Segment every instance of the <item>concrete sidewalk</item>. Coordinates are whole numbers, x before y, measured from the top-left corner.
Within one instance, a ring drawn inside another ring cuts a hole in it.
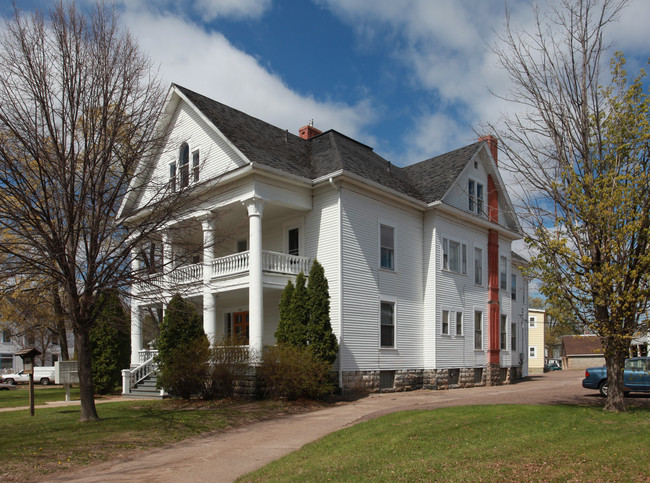
[[[136,454],[130,460],[109,462],[78,471],[61,473],[49,481],[118,482],[185,482],[192,481],[229,482],[330,433],[366,420],[397,411],[420,409],[433,409],[457,405],[493,404],[578,404],[601,406],[605,403],[595,392],[581,388],[582,371],[556,371],[510,385],[439,391],[422,390],[410,392],[376,394],[351,402],[341,403],[329,408],[251,424],[224,432],[190,439],[152,451]],[[650,407],[650,398],[630,398],[628,403]]]

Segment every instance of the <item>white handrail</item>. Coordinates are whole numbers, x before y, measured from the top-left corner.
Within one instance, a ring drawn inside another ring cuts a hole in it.
[[[132,369],[126,369],[122,370],[122,382],[123,387],[122,394],[130,394],[134,386],[155,372],[156,366],[154,361],[157,351],[146,351],[152,354],[150,357],[138,366]]]

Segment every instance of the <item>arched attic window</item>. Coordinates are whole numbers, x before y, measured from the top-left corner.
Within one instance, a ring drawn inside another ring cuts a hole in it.
[[[189,158],[189,145],[185,142],[180,146],[179,157],[180,185],[181,188],[186,188],[189,184],[190,179]]]

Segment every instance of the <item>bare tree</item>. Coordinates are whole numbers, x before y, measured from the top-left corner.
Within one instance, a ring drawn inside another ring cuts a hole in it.
[[[136,273],[130,273],[130,256],[171,218],[181,195],[171,194],[166,181],[158,186],[147,183],[149,195],[136,214],[139,228],[131,232],[117,218],[122,200],[129,194],[131,179],[143,179],[150,160],[161,148],[165,133],[156,128],[162,110],[164,91],[148,58],[140,51],[133,37],[119,27],[116,9],[99,3],[87,15],[72,2],[58,2],[46,17],[39,12],[27,17],[17,9],[0,38],[0,261],[5,288],[19,284],[24,277],[44,277],[60,288],[60,309],[72,326],[79,369],[82,421],[98,419],[94,402],[89,333],[94,323],[93,308],[99,294],[107,290],[126,289]]]
[[[643,328],[642,316],[647,305],[650,274],[649,242],[650,238],[650,180],[648,128],[648,96],[644,92],[640,76],[628,82],[621,54],[612,60],[611,80],[606,88],[601,87],[604,67],[602,58],[608,47],[605,41],[605,31],[626,4],[624,0],[564,0],[553,4],[546,15],[535,9],[536,28],[532,32],[517,33],[508,22],[495,50],[500,64],[512,81],[512,89],[504,98],[514,104],[517,114],[505,117],[499,127],[491,126],[499,133],[506,156],[504,166],[513,170],[527,191],[523,200],[531,229],[528,241],[535,254],[531,267],[544,284],[542,290],[552,306],[568,308],[580,323],[602,337],[608,370],[609,390],[605,408],[614,411],[624,410],[622,366],[634,333]]]

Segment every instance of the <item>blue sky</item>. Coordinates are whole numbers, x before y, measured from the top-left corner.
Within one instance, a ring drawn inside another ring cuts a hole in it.
[[[165,83],[177,83],[297,134],[298,128],[312,120],[320,130],[335,129],[375,148],[377,152],[398,165],[410,164],[473,142],[480,124],[496,120],[500,112],[511,108],[491,95],[489,89],[505,92],[507,81],[488,49],[504,22],[505,2],[500,0],[449,1],[435,0],[174,0],[116,0],[124,25],[139,38],[140,45],[160,67],[160,74]],[[647,21],[650,17],[650,1],[633,0],[609,33],[613,46],[627,54],[630,72],[644,66],[650,54]],[[527,1],[508,0],[513,25],[525,30],[532,22],[532,13]],[[49,8],[52,2],[41,0],[18,1],[20,9]],[[4,1],[0,13],[7,16],[11,9]],[[77,0],[78,6],[92,3],[85,0]]]

